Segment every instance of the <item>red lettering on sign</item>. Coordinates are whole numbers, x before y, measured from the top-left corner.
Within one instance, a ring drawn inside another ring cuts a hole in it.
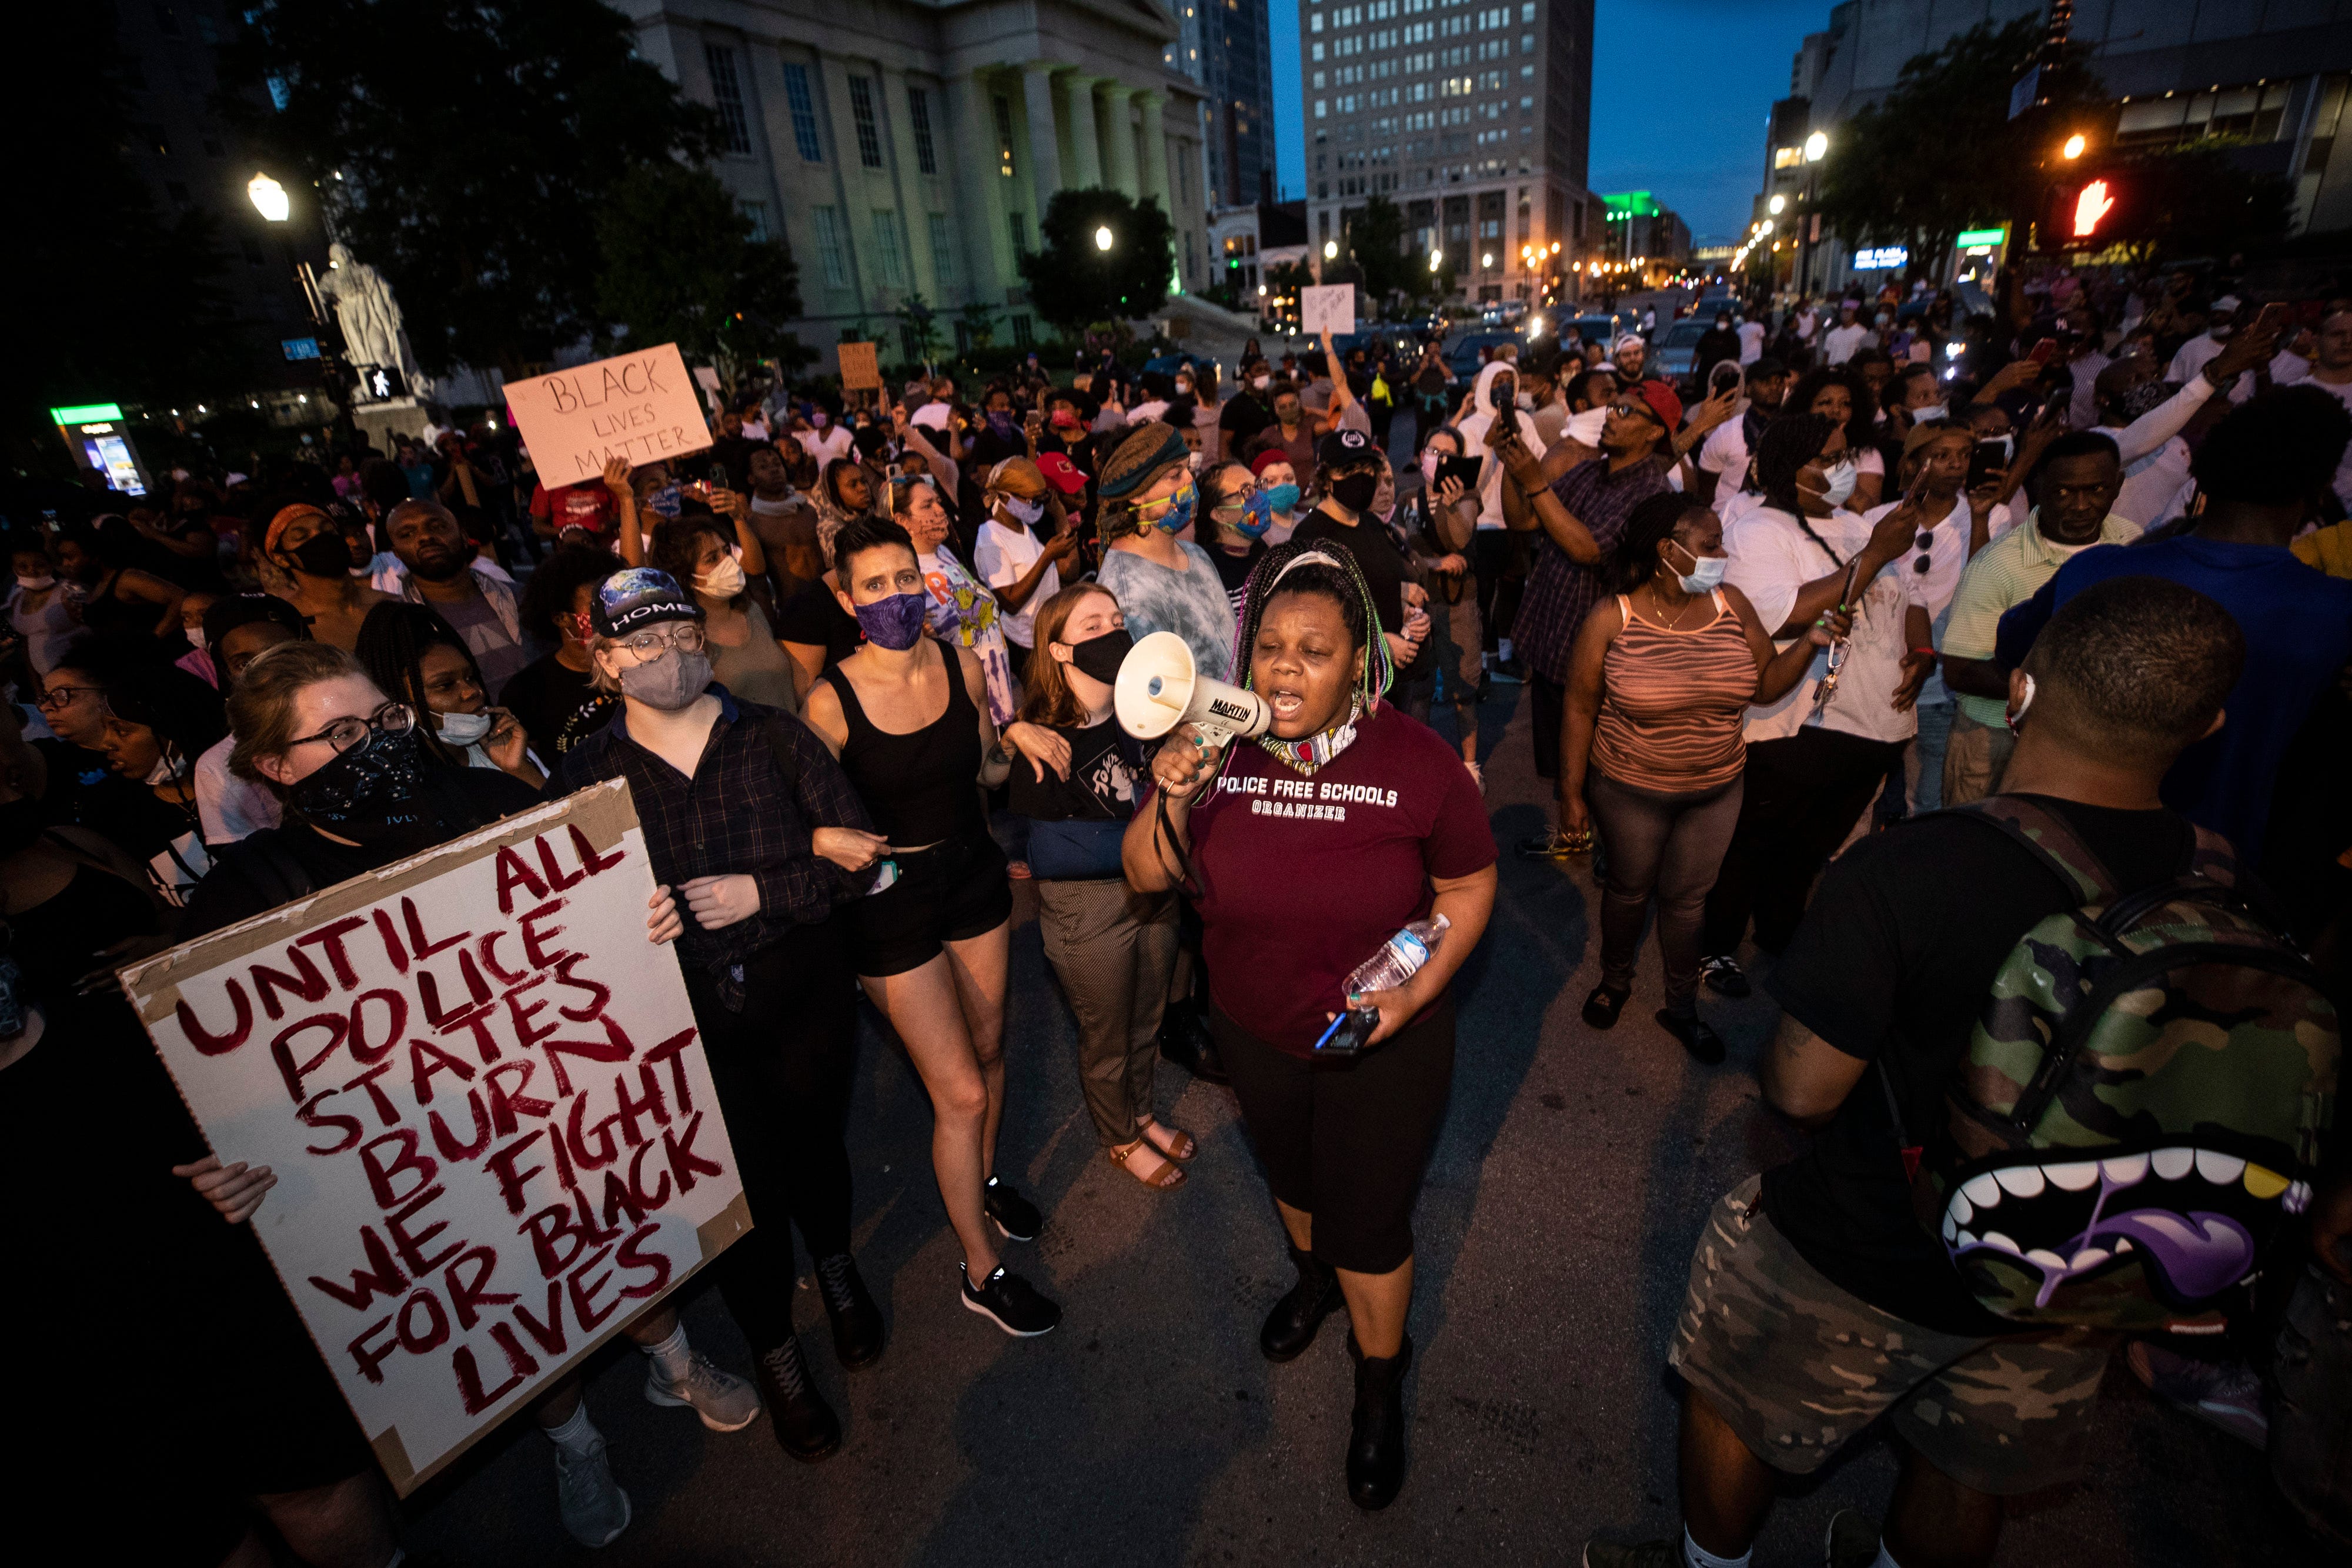
[[[586,875],[593,876],[623,862],[626,857],[625,851],[618,846],[608,854],[598,855],[584,831],[577,823],[567,823],[566,828],[576,855]]]
[[[361,1227],[361,1245],[369,1265],[363,1270],[353,1270],[348,1289],[320,1276],[310,1276],[309,1282],[327,1295],[354,1311],[365,1311],[377,1295],[394,1296],[410,1283],[394,1262],[392,1253],[372,1226]]]
[[[495,956],[495,948],[499,939],[510,934],[502,928],[486,933],[479,941],[478,951],[482,966],[500,986],[512,987],[521,983],[528,977],[525,971],[509,971],[499,965]]]
[[[694,1109],[682,1058],[685,1050],[693,1040],[697,1031],[689,1028],[664,1040],[646,1052],[643,1060],[648,1068],[666,1061],[670,1064],[673,1089],[680,1114],[691,1114]]]
[[[379,908],[373,912],[373,918],[385,950],[386,956],[397,974],[406,975],[409,966],[409,956],[398,936],[388,911]]]
[[[470,1160],[482,1152],[492,1134],[492,1126],[478,1092],[469,1089],[467,1092],[467,1101],[473,1118],[474,1136],[470,1143],[460,1145],[449,1131],[437,1110],[427,1111],[426,1117],[436,1147],[445,1160],[454,1163]]]
[[[560,1094],[570,1094],[573,1087],[564,1069],[563,1057],[572,1056],[603,1062],[626,1061],[634,1052],[634,1046],[618,1024],[608,1016],[601,1019],[608,1038],[603,1042],[548,1039],[546,1042],[547,1061],[556,1079]],[[546,1032],[552,1034],[555,1025]]]
[[[298,1103],[305,1099],[303,1076],[319,1066],[342,1041],[349,1030],[348,1019],[342,1014],[316,1014],[296,1021],[278,1033],[272,1041],[271,1051],[291,1100]],[[311,1029],[325,1029],[329,1036],[326,1046],[307,1061],[297,1065],[291,1045],[294,1039]]]
[[[680,1136],[665,1128],[661,1136],[670,1171],[677,1176],[680,1194],[690,1192],[696,1184],[697,1173],[715,1176],[724,1175],[722,1166],[697,1155],[692,1147],[693,1140],[699,1130],[703,1115],[697,1112]]]
[[[551,1281],[547,1286],[547,1316],[544,1324],[534,1317],[529,1307],[519,1301],[514,1307],[515,1317],[542,1351],[551,1355],[561,1355],[566,1349],[566,1327],[561,1307],[562,1286],[561,1281]]]
[[[350,1015],[349,1048],[354,1059],[363,1063],[378,1061],[395,1046],[407,1020],[408,1004],[404,996],[397,990],[384,988],[362,992],[353,1001]],[[365,1022],[365,1009],[372,1000],[384,1009],[388,1019],[379,1046],[370,1047]]]
[[[461,1327],[469,1332],[478,1325],[480,1306],[510,1305],[520,1300],[516,1293],[488,1291],[486,1287],[497,1266],[497,1255],[492,1248],[478,1245],[467,1248],[444,1270],[445,1285]]]
[[[566,1278],[566,1282],[576,1316],[583,1330],[592,1332],[622,1305],[623,1298],[617,1295],[612,1302],[600,1310],[595,1309],[593,1298],[612,1278],[612,1270],[606,1270],[583,1284],[583,1276],[611,1255],[614,1249],[610,1245],[601,1249]]]
[[[418,995],[428,1021],[437,1030],[444,1030],[457,1016],[458,1009],[444,1008],[441,1002],[439,981],[432,972],[420,969],[417,977]],[[469,951],[460,950],[457,956],[460,977],[467,988],[471,1004],[478,1005],[488,1001],[493,994]]]
[[[365,926],[368,921],[362,916],[354,915],[342,918],[297,939],[296,946],[320,946],[327,956],[331,969],[340,988],[348,991],[357,985],[359,979],[349,960],[343,937],[350,932]]]
[[[643,1100],[632,1100],[629,1095],[626,1073],[615,1073],[614,1081],[614,1092],[625,1141],[632,1146],[645,1144],[649,1136],[640,1129],[637,1119],[640,1113],[649,1113],[657,1125],[668,1125],[669,1118],[657,1079],[650,1066],[640,1064],[639,1078],[646,1093]]]
[[[448,1226],[448,1220],[436,1220],[420,1231],[412,1234],[406,1225],[418,1212],[446,1194],[446,1187],[436,1185],[385,1218],[385,1224],[400,1257],[413,1277],[419,1277],[439,1267],[466,1245],[462,1240],[452,1243],[439,1253],[430,1257],[423,1256],[422,1249]]]
[[[535,1072],[536,1063],[529,1061],[503,1062],[487,1071],[484,1081],[490,1093],[493,1124],[500,1136],[511,1135],[519,1127],[518,1113],[543,1119],[554,1110],[554,1103],[520,1093]],[[519,1074],[513,1091],[507,1090],[501,1079],[509,1074]]]
[[[257,964],[248,969],[267,1015],[273,1020],[282,1018],[284,1011],[278,994],[281,990],[292,992],[306,1003],[315,1003],[324,998],[329,989],[327,979],[307,954],[291,945],[285,950],[297,973],[292,975]]]
[[[550,952],[545,946],[564,932],[565,927],[558,925],[544,931],[538,929],[536,923],[551,917],[567,905],[568,900],[556,899],[535,907],[519,917],[518,924],[524,944],[527,959],[534,968],[543,969],[556,965],[574,956],[563,951]]]
[[[341,1092],[341,1089],[330,1089],[313,1096],[298,1108],[297,1115],[306,1125],[320,1128],[331,1128],[342,1133],[341,1141],[329,1146],[306,1145],[306,1152],[318,1155],[329,1155],[344,1152],[359,1142],[363,1134],[363,1125],[358,1117],[338,1113],[321,1113],[317,1110],[321,1102]]]
[[[431,1074],[445,1071],[455,1072],[461,1081],[470,1082],[475,1076],[475,1069],[423,1040],[412,1038],[409,1042],[412,1054],[412,1091],[419,1103],[429,1104],[433,1098]]]
[[[629,1168],[629,1186],[637,1207],[645,1211],[655,1210],[667,1201],[671,1192],[671,1177],[666,1170],[657,1172],[657,1183],[651,1194],[646,1191],[642,1181],[642,1168],[646,1157],[656,1146],[649,1142],[635,1149],[631,1157]]]
[[[428,1288],[419,1288],[404,1303],[397,1315],[397,1331],[401,1348],[412,1354],[425,1354],[447,1341],[451,1333],[448,1318],[436,1295]],[[420,1304],[425,1309],[425,1325],[421,1330],[413,1325],[412,1319]]]
[[[193,1009],[184,997],[175,1005],[175,1018],[184,1036],[200,1054],[207,1056],[223,1055],[237,1048],[248,1038],[254,1022],[253,1009],[245,988],[233,977],[226,982],[226,990],[233,1009],[233,1021],[227,1032],[215,1035],[198,1023]]]
[[[565,1202],[550,1206],[530,1215],[520,1230],[530,1239],[535,1259],[543,1279],[554,1279],[568,1270],[588,1244],[588,1239],[579,1225],[572,1204]]]
[[[562,893],[583,879],[589,874],[585,870],[575,871],[566,875],[558,867],[553,846],[543,833],[533,840],[541,869],[545,875],[548,893]]]
[[[503,1147],[489,1157],[486,1165],[498,1178],[502,1197],[510,1214],[521,1214],[524,1208],[523,1184],[546,1167],[535,1166],[518,1173],[514,1166],[542,1134],[542,1130],[536,1130]]]
[[[673,1268],[667,1255],[658,1251],[648,1252],[640,1248],[640,1243],[659,1231],[658,1224],[642,1224],[621,1245],[617,1260],[624,1268],[646,1270],[650,1277],[639,1284],[625,1288],[621,1293],[626,1297],[642,1300],[656,1296],[667,1287]]]
[[[535,899],[545,900],[550,892],[545,883],[509,845],[498,850],[495,863],[497,897],[501,914],[509,915],[513,914],[514,891],[517,886],[527,888]]]
[[[604,1176],[604,1194],[599,1210],[603,1221],[609,1228],[615,1224],[619,1217],[625,1215],[632,1225],[642,1223],[646,1217],[645,1211],[639,1207],[618,1169],[607,1169]]]
[[[392,1328],[394,1319],[388,1315],[369,1325],[350,1342],[347,1347],[362,1376],[372,1383],[382,1384],[383,1379],[380,1367],[382,1363],[390,1357],[398,1347],[396,1340],[389,1341],[378,1347],[369,1342]]]
[[[415,1131],[402,1126],[361,1145],[358,1154],[377,1206],[387,1210],[399,1206],[432,1183],[438,1170],[437,1162],[417,1150],[418,1136]],[[405,1172],[415,1172],[415,1181],[404,1191],[395,1190],[394,1178]],[[377,1151],[396,1144],[399,1152],[388,1165],[383,1162]]]
[[[573,1163],[580,1170],[595,1171],[611,1164],[618,1155],[620,1146],[614,1136],[613,1126],[620,1119],[617,1113],[609,1115],[583,1131],[583,1115],[588,1104],[587,1096],[583,1094],[572,1099],[568,1126],[568,1140]]]
[[[425,936],[413,899],[404,895],[401,901],[404,920],[413,956],[419,963],[444,950],[464,942],[470,937],[471,932],[462,932],[456,936],[437,942],[430,941]]]

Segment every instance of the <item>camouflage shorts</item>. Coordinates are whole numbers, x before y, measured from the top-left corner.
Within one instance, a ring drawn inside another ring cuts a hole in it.
[[[1693,1255],[1687,1294],[1668,1361],[1763,1462],[1780,1471],[1806,1475],[1882,1415],[1932,1465],[1966,1487],[1997,1495],[2023,1494],[2072,1478],[2080,1470],[2095,1396],[2114,1338],[2077,1328],[1991,1338],[1940,1333],[1884,1312],[1831,1282],[1799,1254],[1760,1209],[1760,1178],[1750,1178],[1717,1202]]]

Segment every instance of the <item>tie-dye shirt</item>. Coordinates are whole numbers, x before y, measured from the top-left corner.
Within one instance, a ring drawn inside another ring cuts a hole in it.
[[[1107,550],[1097,576],[1098,582],[1115,595],[1123,612],[1127,629],[1137,641],[1156,631],[1177,632],[1191,649],[1198,674],[1218,680],[1231,680],[1230,665],[1236,628],[1234,610],[1215,565],[1197,544],[1178,540],[1188,568],[1180,573],[1129,550]]]

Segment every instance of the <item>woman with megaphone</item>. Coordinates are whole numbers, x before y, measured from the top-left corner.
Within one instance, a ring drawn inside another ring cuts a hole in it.
[[[1382,700],[1392,670],[1372,593],[1349,550],[1296,542],[1271,552],[1255,573],[1243,617],[1237,674],[1271,717],[1252,741],[1221,744],[1233,730],[1180,725],[1153,758],[1154,798],[1143,802],[1121,843],[1128,883],[1147,894],[1187,883],[1204,924],[1214,1035],[1286,1229],[1298,1281],[1265,1320],[1259,1343],[1268,1359],[1286,1363],[1306,1351],[1325,1315],[1345,1301],[1358,1372],[1346,1474],[1350,1499],[1367,1511],[1386,1507],[1402,1485],[1413,1206],[1448,1096],[1455,1042],[1451,981],[1482,936],[1494,904],[1496,856],[1480,789],[1444,739]],[[1349,977],[1412,923],[1442,918],[1444,931],[1403,984],[1350,997]],[[1342,1012],[1360,1021],[1360,1050],[1318,1054]]]

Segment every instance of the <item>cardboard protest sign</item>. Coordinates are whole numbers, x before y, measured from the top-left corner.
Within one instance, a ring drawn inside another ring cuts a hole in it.
[[[837,347],[843,385],[845,390],[881,390],[884,384],[880,374],[876,345],[870,342],[843,342]]]
[[[542,482],[551,488],[600,479],[607,460],[618,455],[635,466],[707,448],[713,443],[695,385],[675,344],[668,344],[505,384],[509,407]]]
[[[250,1222],[397,1491],[405,1496],[749,1229],[750,1210],[676,958],[646,938],[654,878],[626,784],[615,779],[126,967],[123,986],[215,1154],[271,1167],[278,1181]]]
[[[1327,329],[1336,334],[1352,333],[1355,329],[1355,287],[1351,284],[1305,287],[1300,290],[1302,330],[1311,336]]]

